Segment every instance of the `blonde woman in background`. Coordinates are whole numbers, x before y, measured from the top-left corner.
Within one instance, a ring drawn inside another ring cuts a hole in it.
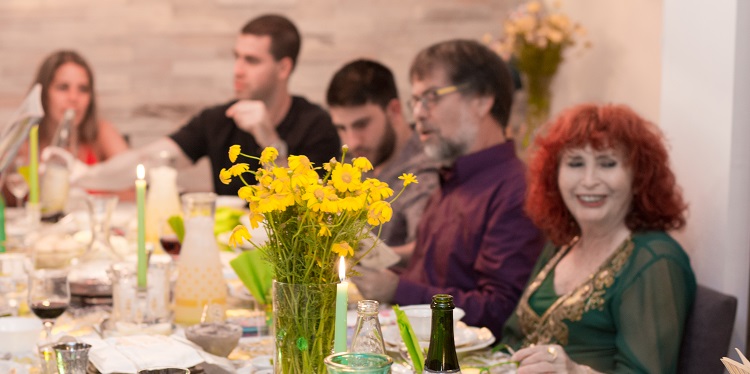
[[[109,158],[128,149],[128,145],[124,138],[110,122],[103,120],[98,117],[93,72],[86,60],[77,52],[69,50],[60,50],[48,55],[40,65],[32,85],[38,83],[42,86],[42,103],[45,114],[39,126],[39,148],[41,152],[50,145],[57,130],[63,120],[66,111],[73,110],[71,147],[69,151],[80,161],[89,166]],[[16,198],[3,187],[3,193],[10,204],[15,203]],[[29,144],[24,144],[19,151],[19,157],[27,157]]]

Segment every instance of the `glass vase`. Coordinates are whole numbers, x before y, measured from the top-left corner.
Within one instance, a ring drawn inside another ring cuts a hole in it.
[[[551,86],[554,75],[523,74],[523,82],[526,93],[527,103],[525,117],[525,129],[522,144],[523,150],[532,144],[534,138],[538,130],[549,118],[552,96]]]
[[[275,350],[274,373],[279,374],[316,373],[322,373],[326,371],[324,359],[332,353],[334,337],[335,323],[336,284],[289,284],[273,281],[273,320],[275,340]]]

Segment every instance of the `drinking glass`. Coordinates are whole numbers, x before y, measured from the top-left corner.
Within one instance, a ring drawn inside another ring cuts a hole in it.
[[[22,308],[22,304],[25,303],[26,297],[27,276],[25,271],[25,267],[29,261],[26,255],[19,253],[0,253],[0,316],[8,314],[13,316],[17,316]]]
[[[14,161],[9,164],[7,169],[6,184],[8,189],[15,198],[17,207],[23,207],[23,201],[29,190],[29,185],[22,173],[23,168],[28,168],[25,157],[18,156]]]
[[[179,256],[181,248],[181,244],[176,234],[167,220],[160,222],[159,231],[159,238],[160,244],[164,251],[176,260]]]
[[[390,369],[393,363],[393,359],[387,355],[372,353],[358,353],[344,352],[334,354],[326,357],[324,361],[327,368],[328,374],[358,373],[365,374],[385,374],[390,373]]]
[[[70,290],[68,280],[68,273],[66,269],[41,269],[37,270],[31,270],[29,275],[28,302],[29,306],[33,313],[43,321],[46,333],[46,340],[49,341],[54,323],[57,318],[64,313],[70,303]]]

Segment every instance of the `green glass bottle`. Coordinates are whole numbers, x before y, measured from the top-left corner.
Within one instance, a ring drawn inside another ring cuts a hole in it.
[[[433,296],[431,307],[432,313],[431,334],[429,347],[425,362],[423,373],[461,373],[456,352],[454,339],[453,318],[453,313],[454,305],[452,296],[447,294],[438,294]]]

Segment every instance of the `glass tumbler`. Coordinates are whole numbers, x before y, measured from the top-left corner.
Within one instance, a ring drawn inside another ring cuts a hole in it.
[[[393,363],[392,357],[383,354],[367,353],[358,353],[344,352],[331,355],[325,358],[324,362],[327,368],[328,374],[356,373],[363,374],[388,374]]]

